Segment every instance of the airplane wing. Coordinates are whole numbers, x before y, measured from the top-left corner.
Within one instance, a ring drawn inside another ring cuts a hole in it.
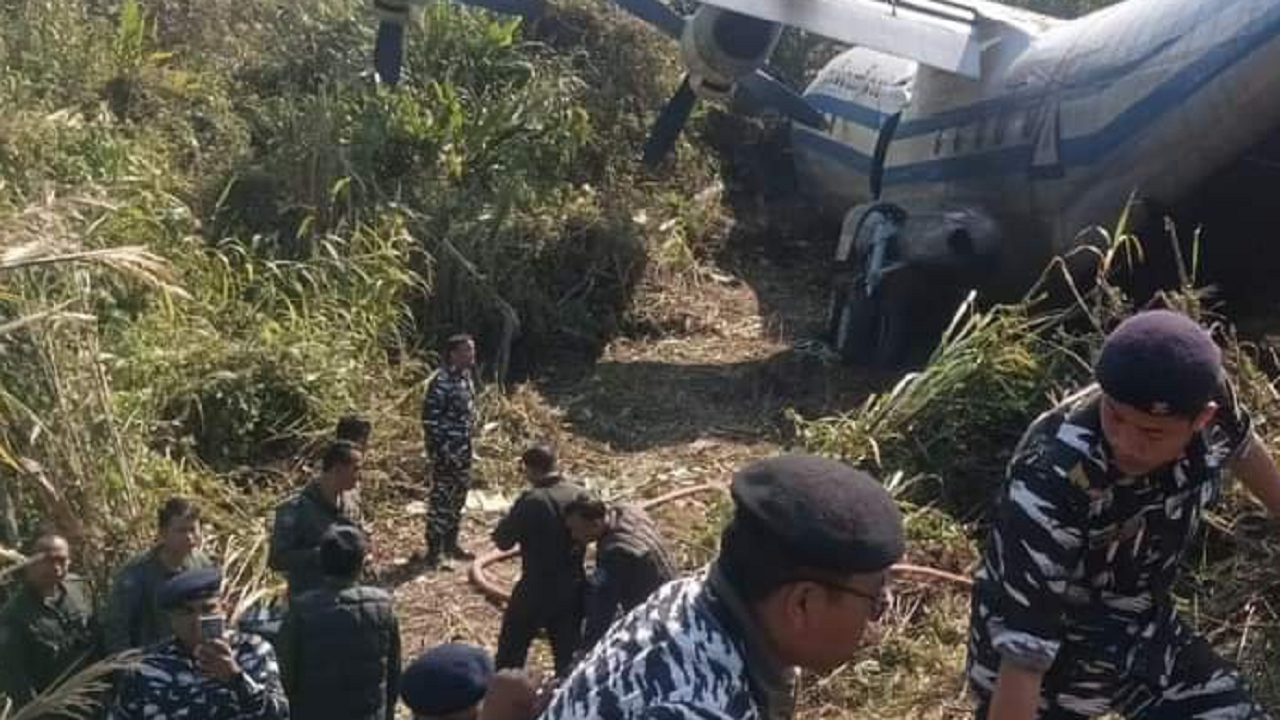
[[[986,20],[1019,21],[1023,24],[1041,17],[989,2],[969,2],[946,0],[703,0],[708,4],[734,12],[797,28],[838,41],[879,51],[973,79],[981,76],[981,52],[989,39],[982,31]]]

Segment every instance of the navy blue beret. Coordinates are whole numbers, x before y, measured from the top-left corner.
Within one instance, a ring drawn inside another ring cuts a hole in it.
[[[816,456],[794,455],[758,460],[737,471],[732,481],[731,492],[735,505],[734,523],[739,529],[777,544],[789,559],[810,568],[839,573],[873,572],[885,569],[901,558],[905,551],[905,541],[901,514],[892,498],[882,486],[867,474],[841,462]]]
[[[221,571],[216,568],[201,568],[182,572],[172,577],[161,586],[158,595],[158,601],[161,608],[168,610],[191,601],[218,597],[221,589],[222,579]]]
[[[427,651],[414,661],[403,671],[400,681],[401,700],[416,714],[434,716],[451,714],[474,706],[483,699],[494,670],[493,661],[489,653],[481,647],[458,643],[450,643],[437,646]]]
[[[1151,414],[1193,416],[1201,412],[1218,390],[1223,377],[1221,351],[1208,332],[1186,315],[1168,310],[1154,310],[1137,314],[1121,323],[1105,340],[1095,367],[1095,376],[1103,391],[1112,399]]]

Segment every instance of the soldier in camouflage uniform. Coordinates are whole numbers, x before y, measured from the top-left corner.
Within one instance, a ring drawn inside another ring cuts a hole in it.
[[[57,534],[44,534],[33,539],[24,552],[30,559],[22,574],[21,586],[0,611],[0,691],[12,700],[16,708],[20,708],[51,687],[55,681],[98,659],[100,652],[100,639],[94,617],[92,597],[86,583],[78,576],[68,573],[70,554],[67,541]]]
[[[1223,377],[1219,350],[1207,333],[1187,317],[1166,310],[1139,314],[1122,324],[1106,341],[1094,372],[1099,382],[1039,418],[1026,433],[1013,458],[973,593],[968,674],[978,705],[978,717],[994,720],[1074,720],[1114,713],[1136,720],[1263,719],[1268,715],[1252,700],[1242,677],[1178,619],[1171,589],[1209,505],[1219,495],[1222,472],[1230,470],[1275,514],[1280,514],[1280,475]]]
[[[677,576],[676,567],[655,525],[646,512],[638,506],[626,504],[611,506],[585,492],[569,503],[564,512],[566,523],[574,540],[584,546],[596,543],[595,569],[588,585],[582,648],[590,648],[596,643],[619,614],[625,614],[648,598],[654,591]]]
[[[363,455],[359,448],[347,441],[334,441],[323,455],[321,475],[299,493],[279,505],[276,509],[268,560],[270,567],[287,575],[289,597],[324,585],[324,577],[320,562],[320,542],[326,531],[334,525],[360,526],[361,518],[359,503],[353,492],[358,485]]]
[[[203,720],[289,720],[289,706],[282,686],[276,656],[270,644],[258,636],[229,631],[215,638],[205,635],[204,620],[223,617],[220,599],[221,575],[215,567],[184,572],[167,581],[160,591],[160,604],[168,612],[175,637],[150,648],[140,661],[140,666],[122,677],[108,720],[162,720],[181,717]]]
[[[901,515],[880,484],[846,465],[817,457],[789,456],[754,462],[737,473],[731,486],[736,512],[723,534],[719,556],[705,576],[671,582],[613,626],[563,684],[540,720],[781,720],[793,716],[793,675],[797,666],[825,673],[847,662],[858,647],[867,624],[882,613],[888,602],[888,569],[905,551]]]
[[[185,498],[170,498],[158,512],[158,527],[159,543],[134,557],[116,574],[104,619],[106,650],[111,653],[148,646],[171,635],[167,614],[160,609],[158,602],[159,590],[167,580],[186,570],[212,567],[213,563],[201,550],[200,509]]]
[[[432,465],[432,482],[429,496],[426,526],[427,562],[429,567],[440,567],[445,555],[468,561],[474,556],[461,548],[459,542],[460,522],[470,484],[474,387],[471,375],[476,353],[473,339],[467,335],[456,335],[447,340],[444,352],[445,364],[429,383],[422,411],[422,419],[427,455]]]

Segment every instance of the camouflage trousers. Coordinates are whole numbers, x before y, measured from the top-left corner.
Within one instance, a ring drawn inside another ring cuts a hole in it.
[[[461,519],[470,485],[470,468],[436,462],[433,467],[432,482],[428,498],[428,511],[426,521],[426,538],[428,549],[433,552],[443,551],[457,546]]]
[[[1107,704],[1112,712],[1130,720],[1271,720],[1271,716],[1252,698],[1247,682],[1230,663],[1217,656],[1203,638],[1194,638],[1180,652],[1167,683],[1157,687],[1132,678],[1122,683],[1118,692]],[[1037,720],[1085,720],[1101,713],[1087,711],[1083,706],[1069,707],[1052,701],[1038,713]],[[976,719],[986,720],[990,697],[980,696]],[[1089,698],[1071,698],[1082,705],[1089,704]]]

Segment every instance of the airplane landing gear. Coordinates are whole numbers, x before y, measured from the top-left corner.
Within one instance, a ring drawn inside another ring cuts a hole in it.
[[[828,337],[833,347],[845,362],[856,365],[893,369],[901,367],[910,359],[913,342],[911,300],[913,285],[909,272],[897,272],[883,277],[869,294],[864,272],[839,278],[833,285],[828,313]]]

